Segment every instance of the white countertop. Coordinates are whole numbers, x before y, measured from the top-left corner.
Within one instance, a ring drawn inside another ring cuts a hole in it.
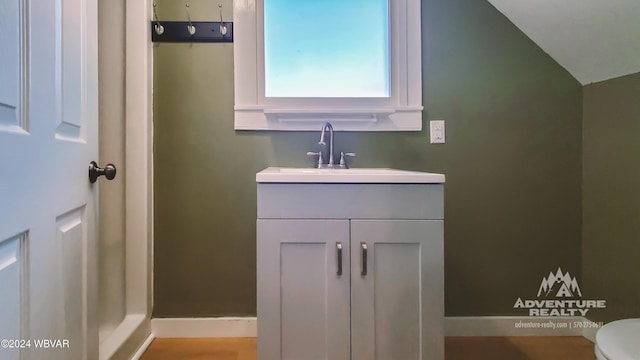
[[[445,183],[445,174],[410,171],[385,168],[363,168],[341,169],[294,168],[269,167],[256,174],[256,182],[261,183]]]

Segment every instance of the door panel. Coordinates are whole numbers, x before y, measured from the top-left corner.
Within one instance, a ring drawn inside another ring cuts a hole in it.
[[[373,258],[374,299],[374,313],[376,353],[376,357],[382,359],[392,359],[394,354],[403,354],[402,358],[411,359],[419,359],[420,353],[420,308],[421,291],[420,244],[416,243],[376,243],[372,254]]]
[[[60,323],[64,325],[63,334],[74,346],[69,348],[66,355],[71,359],[84,359],[84,347],[85,341],[84,337],[86,325],[83,323],[86,316],[86,309],[83,299],[86,292],[85,276],[87,272],[86,265],[86,231],[84,217],[84,207],[72,211],[58,218],[56,225],[58,234],[57,241],[60,246],[61,254],[60,258],[61,272],[60,282],[62,291],[62,311]]]
[[[83,32],[79,31],[83,26],[85,19],[83,15],[84,1],[80,0],[57,0],[61,20],[56,27],[56,42],[61,45],[56,50],[56,70],[59,83],[58,88],[60,114],[56,131],[56,138],[79,141],[83,140],[82,131],[84,127],[82,123],[85,118],[82,114],[82,97],[85,91],[85,82],[86,78],[83,73],[84,67],[82,61],[83,50],[84,45],[82,41]]]
[[[411,220],[351,220],[352,270],[352,360],[399,360],[437,359],[436,354],[443,353],[443,326],[444,306],[442,298],[444,288],[442,267],[443,261],[443,221]],[[363,257],[361,243],[367,243],[367,274],[362,275]]]
[[[24,88],[21,78],[22,70],[24,67],[22,47],[23,31],[24,31],[23,10],[24,4],[23,0],[0,0],[0,42],[3,54],[0,55],[0,98],[0,131],[5,130],[19,130],[22,126],[22,102],[23,98],[21,92]]]
[[[0,339],[21,339],[23,328],[22,318],[27,314],[24,313],[25,307],[22,306],[22,292],[25,287],[24,268],[23,243],[24,235],[0,240],[0,288],[3,294],[0,298],[0,319],[4,320],[0,329]],[[19,360],[19,349],[4,348],[0,348],[0,352],[2,359],[13,360]]]
[[[349,224],[347,220],[260,220],[257,223],[258,342],[258,356],[260,360],[283,359],[300,360],[310,359],[348,360],[349,355]],[[336,243],[342,243],[343,273],[338,275],[338,254]]]
[[[326,244],[318,243],[282,243],[280,249],[281,264],[280,269],[280,296],[281,308],[287,310],[281,314],[281,329],[282,359],[300,359],[309,356],[316,358],[326,358],[327,330],[327,316],[326,279],[327,275],[326,262]]]
[[[18,331],[12,316],[0,308],[0,324],[13,323],[11,332],[19,331],[19,339],[69,339],[68,347],[52,349],[30,347],[20,350],[20,359],[97,359],[96,303],[97,299],[95,186],[88,182],[88,163],[97,159],[97,23],[96,0],[49,0],[34,2],[23,0],[0,0],[0,73],[3,77],[0,86],[0,118],[0,231],[1,247],[10,246],[19,253],[0,277],[8,286],[1,295],[15,306],[14,299],[19,299],[20,327]],[[5,64],[9,68],[5,82]],[[0,358],[7,354],[0,350]]]

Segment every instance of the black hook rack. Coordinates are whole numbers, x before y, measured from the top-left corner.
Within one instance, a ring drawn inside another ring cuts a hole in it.
[[[152,38],[152,42],[196,43],[233,43],[233,22],[207,22],[169,21],[161,21],[160,24],[164,27],[163,31],[159,34],[156,28],[157,21],[150,21]],[[189,26],[193,26],[195,29],[193,36],[188,29]],[[222,28],[226,28],[226,33],[223,34]]]
[[[187,22],[181,21],[160,21],[156,10],[157,4],[153,3],[153,12],[154,18],[151,22],[151,26],[152,42],[197,43],[202,43],[213,42],[217,43],[226,42],[233,42],[233,22],[223,22],[222,5],[218,4],[220,18],[220,22],[192,22],[189,10],[191,4],[185,3],[185,9],[188,20]]]

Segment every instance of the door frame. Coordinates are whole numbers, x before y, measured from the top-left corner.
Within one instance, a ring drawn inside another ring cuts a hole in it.
[[[153,232],[153,157],[152,149],[153,139],[152,116],[152,47],[149,23],[151,19],[151,0],[140,0],[125,2],[125,25],[126,29],[125,54],[125,167],[125,249],[126,253],[125,268],[125,319],[113,332],[110,336],[100,343],[99,360],[118,359],[128,359],[146,342],[150,342],[152,338],[150,321],[152,306]]]

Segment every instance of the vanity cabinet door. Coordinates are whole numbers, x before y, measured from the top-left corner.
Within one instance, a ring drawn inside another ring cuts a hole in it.
[[[351,220],[352,275],[351,312],[352,360],[359,360],[440,360],[444,359],[443,319],[444,314],[443,291],[444,287],[443,272],[443,220]]]
[[[309,359],[348,360],[350,356],[349,331],[350,322],[349,303],[350,270],[349,239],[349,220],[268,220],[258,219],[257,224],[257,304],[258,360],[304,360]],[[342,273],[338,274],[339,263],[337,243],[342,245]]]

